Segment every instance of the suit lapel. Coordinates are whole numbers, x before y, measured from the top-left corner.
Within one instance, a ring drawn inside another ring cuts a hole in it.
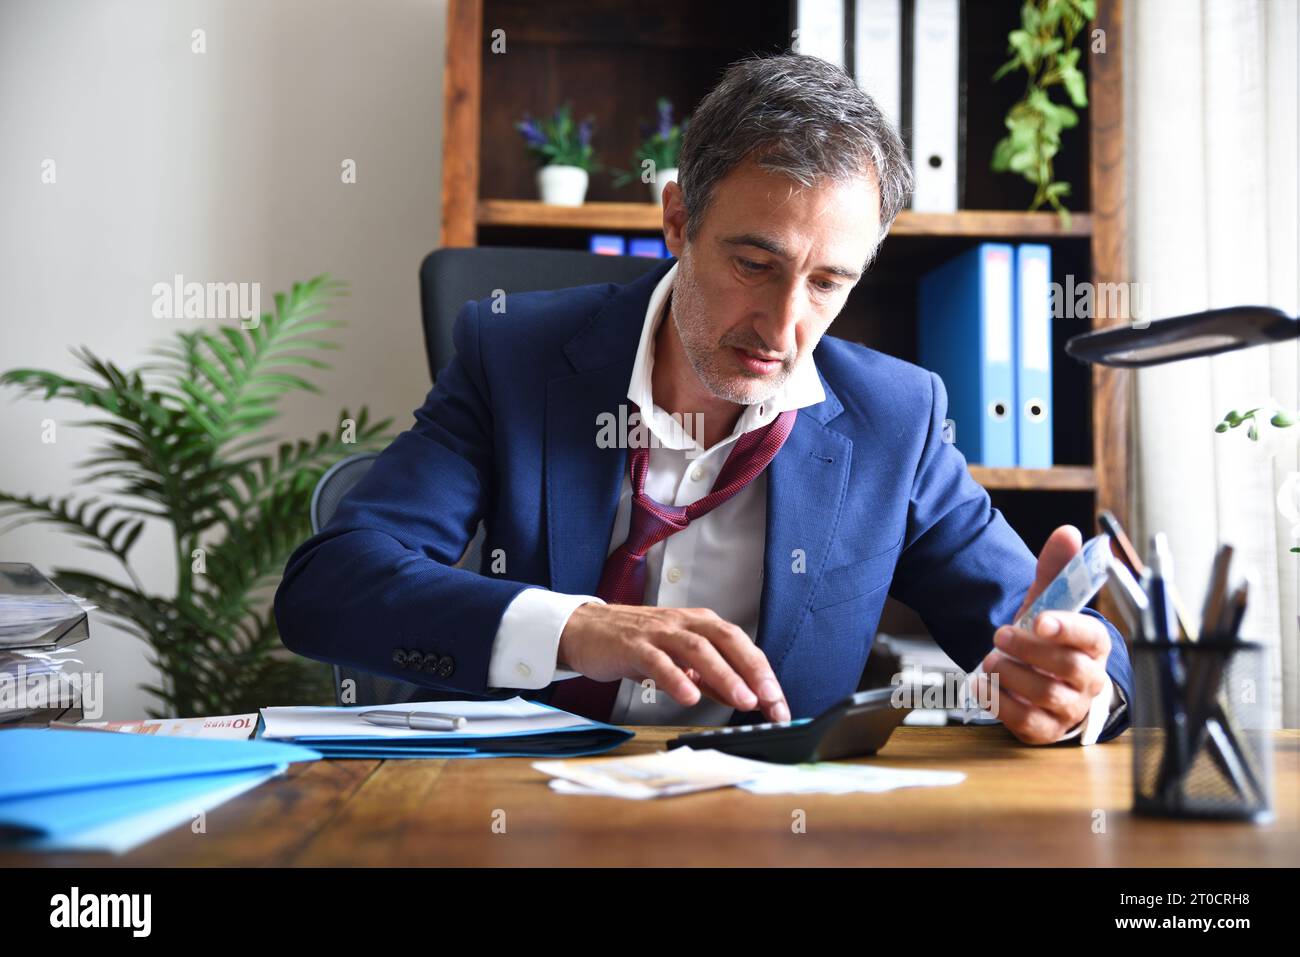
[[[626,448],[600,448],[596,440],[600,415],[611,413],[617,422],[619,402],[631,404],[625,397],[633,363],[629,360],[606,369],[552,380],[548,387],[545,449],[547,526],[551,590],[569,594],[593,594],[600,578],[616,512],[627,455]]]
[[[798,623],[824,565],[846,496],[853,443],[848,437],[827,427],[825,423],[842,411],[841,404],[823,377],[826,400],[800,410],[794,429],[768,468],[767,526],[757,644],[779,676],[781,664],[793,641]]]
[[[627,456],[623,441],[606,448],[597,443],[602,415],[610,415],[620,424],[635,410],[626,395],[651,293],[676,260],[671,258],[621,289],[563,349],[573,373],[554,377],[548,382],[544,460],[550,589],[564,594],[592,594],[599,582],[616,513]],[[616,427],[614,437],[624,434]],[[620,406],[627,407],[620,419]]]

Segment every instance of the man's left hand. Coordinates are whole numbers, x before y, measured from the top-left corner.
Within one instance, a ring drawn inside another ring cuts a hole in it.
[[[998,674],[997,717],[1021,740],[1030,744],[1047,744],[1057,741],[1087,717],[1093,700],[1104,689],[1107,678],[1105,665],[1111,648],[1110,634],[1099,619],[1080,613],[1054,611],[1041,613],[1034,623],[1034,633],[1009,625],[999,628],[994,637],[995,648],[983,661],[985,675]],[[1038,558],[1036,578],[1014,620],[1018,620],[1038,596],[1082,547],[1082,536],[1076,527],[1065,525],[1054,530]],[[978,692],[981,701],[989,701],[990,687],[987,677],[980,679]]]

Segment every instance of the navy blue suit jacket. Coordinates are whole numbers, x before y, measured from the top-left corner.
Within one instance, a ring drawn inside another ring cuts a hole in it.
[[[466,303],[453,326],[456,357],[439,375],[409,430],[395,438],[321,531],[293,552],[276,595],[275,612],[283,642],[299,654],[429,686],[453,697],[502,697],[486,680],[494,637],[506,607],[522,589],[537,585],[566,593],[594,593],[610,541],[628,450],[598,447],[598,418],[623,406],[651,292],[674,260],[631,283],[510,294],[507,314],[493,314],[490,300]],[[856,690],[887,593],[918,612],[941,647],[968,672],[989,652],[994,629],[1011,621],[1034,578],[1036,559],[970,475],[961,452],[941,439],[947,396],[937,375],[863,346],[825,335],[813,355],[827,398],[798,412],[795,428],[768,468],[767,522],[758,639],[787,697],[792,717],[814,716]],[[1124,641],[1108,622],[1112,643],[1107,672],[1132,701],[1132,675]],[[454,568],[482,518],[486,528],[484,573]],[[489,573],[493,550],[504,550],[505,574]],[[429,665],[420,671],[399,664],[412,650]],[[546,701],[552,687],[514,693]],[[1123,731],[1126,716],[1107,729],[1103,741]],[[762,720],[757,713],[736,713],[733,723]]]

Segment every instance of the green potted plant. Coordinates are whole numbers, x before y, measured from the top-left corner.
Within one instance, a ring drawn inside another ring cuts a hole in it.
[[[657,101],[657,126],[653,128],[643,120],[639,126],[642,141],[633,158],[634,171],[619,171],[613,182],[614,187],[621,187],[638,176],[642,182],[648,184],[653,201],[662,205],[662,194],[666,184],[677,180],[678,170],[677,166],[684,134],[689,125],[689,119],[685,117],[680,125],[673,123],[673,108],[670,100],[661,96]]]
[[[1258,442],[1260,438],[1259,426],[1261,421],[1277,429],[1285,429],[1294,426],[1299,418],[1296,412],[1282,407],[1272,400],[1268,404],[1240,411],[1235,409],[1228,411],[1215,427],[1215,432],[1221,434],[1245,425],[1248,439],[1252,442]],[[1288,480],[1278,495],[1279,509],[1295,524],[1300,517],[1296,510],[1294,480]],[[1300,553],[1300,546],[1292,546],[1289,550],[1293,553]]]
[[[574,126],[570,105],[567,101],[549,118],[533,119],[527,111],[515,125],[525,142],[526,151],[541,164],[536,174],[539,194],[543,203],[568,206],[581,206],[585,199],[590,173],[600,169],[601,165],[594,153],[592,142],[595,121],[590,117]]]
[[[0,383],[48,399],[71,399],[94,412],[87,424],[101,430],[105,441],[83,467],[79,488],[103,483],[115,502],[79,492],[59,498],[0,492],[0,516],[20,516],[8,528],[37,521],[56,525],[121,564],[128,581],[117,581],[84,571],[58,568],[50,575],[61,588],[88,598],[149,646],[153,662],[165,676],[163,686],[145,686],[163,705],[150,716],[195,716],[253,711],[270,703],[323,702],[329,699],[328,669],[288,654],[280,642],[268,591],[278,580],[289,554],[310,533],[309,502],[316,481],[335,460],[358,451],[383,447],[390,419],[372,424],[364,406],[354,417],[343,409],[338,424],[312,438],[277,444],[263,429],[278,416],[278,400],[293,390],[320,391],[294,370],[329,368],[310,352],[338,347],[320,336],[343,322],[317,317],[344,288],[324,274],[275,296],[275,310],[252,323],[176,334],[175,341],[154,351],[158,360],[127,371],[81,347],[72,351],[90,376],[74,379],[45,369],[13,369],[0,375]],[[131,551],[148,522],[168,525],[177,564],[174,594],[150,593],[130,562]]]
[[[1075,46],[1076,37],[1096,17],[1095,0],[1026,0],[1021,8],[1021,27],[1008,34],[1008,52],[1014,56],[993,75],[994,83],[1017,68],[1026,72],[1026,91],[1011,108],[1005,120],[1007,135],[996,144],[990,165],[994,171],[1018,173],[1036,187],[1030,210],[1036,210],[1046,203],[1057,210],[1063,226],[1068,229],[1072,218],[1061,200],[1070,193],[1070,183],[1054,179],[1054,158],[1060,149],[1062,131],[1078,125],[1076,109],[1088,106],[1086,80],[1078,65],[1082,50]],[[1061,87],[1073,106],[1053,100],[1051,94],[1053,87]]]

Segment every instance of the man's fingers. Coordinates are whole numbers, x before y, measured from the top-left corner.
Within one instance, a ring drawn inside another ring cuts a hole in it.
[[[1004,725],[1011,729],[1021,740],[1031,744],[1045,744],[1055,742],[1068,728],[1053,715],[1032,704],[1027,704],[1017,701],[1009,695],[1000,695],[999,700],[998,716]]]
[[[1082,692],[1054,678],[1043,674],[996,651],[991,653],[985,661],[985,672],[999,674],[999,691],[1008,691],[1027,702],[1049,713],[1070,726],[1077,722],[1078,718],[1075,713],[1078,709]]]
[[[703,681],[722,693],[730,705],[745,711],[752,710],[757,704],[757,698],[709,639],[693,631],[682,631],[671,633],[660,645],[670,653],[674,659],[697,670]]]
[[[721,619],[711,621],[705,620],[698,624],[698,629],[713,638],[716,646],[726,658],[750,689],[756,694],[765,714],[772,720],[779,721],[789,720],[788,704],[764,653],[756,646],[740,628]]]
[[[661,689],[679,703],[688,707],[699,703],[700,691],[696,684],[682,669],[677,666],[669,655],[654,645],[645,644],[641,654],[641,668],[644,674],[654,682],[657,689]]]
[[[1079,612],[1060,612],[1055,611],[1039,614],[1033,624],[1034,636],[1079,650],[1093,658],[1104,660],[1109,654],[1111,646],[1110,634],[1099,619]]]
[[[995,635],[994,642],[998,649],[1018,660],[1052,675],[1079,691],[1086,692],[1096,683],[1097,671],[1096,661],[1093,657],[1072,647],[1030,634],[1022,629],[1008,628],[999,629]],[[1099,688],[1092,691],[1097,694]]]
[[[731,702],[723,694],[703,680],[703,679],[695,669],[687,667],[686,672],[688,676],[699,688],[702,695],[724,706],[731,706]]]

